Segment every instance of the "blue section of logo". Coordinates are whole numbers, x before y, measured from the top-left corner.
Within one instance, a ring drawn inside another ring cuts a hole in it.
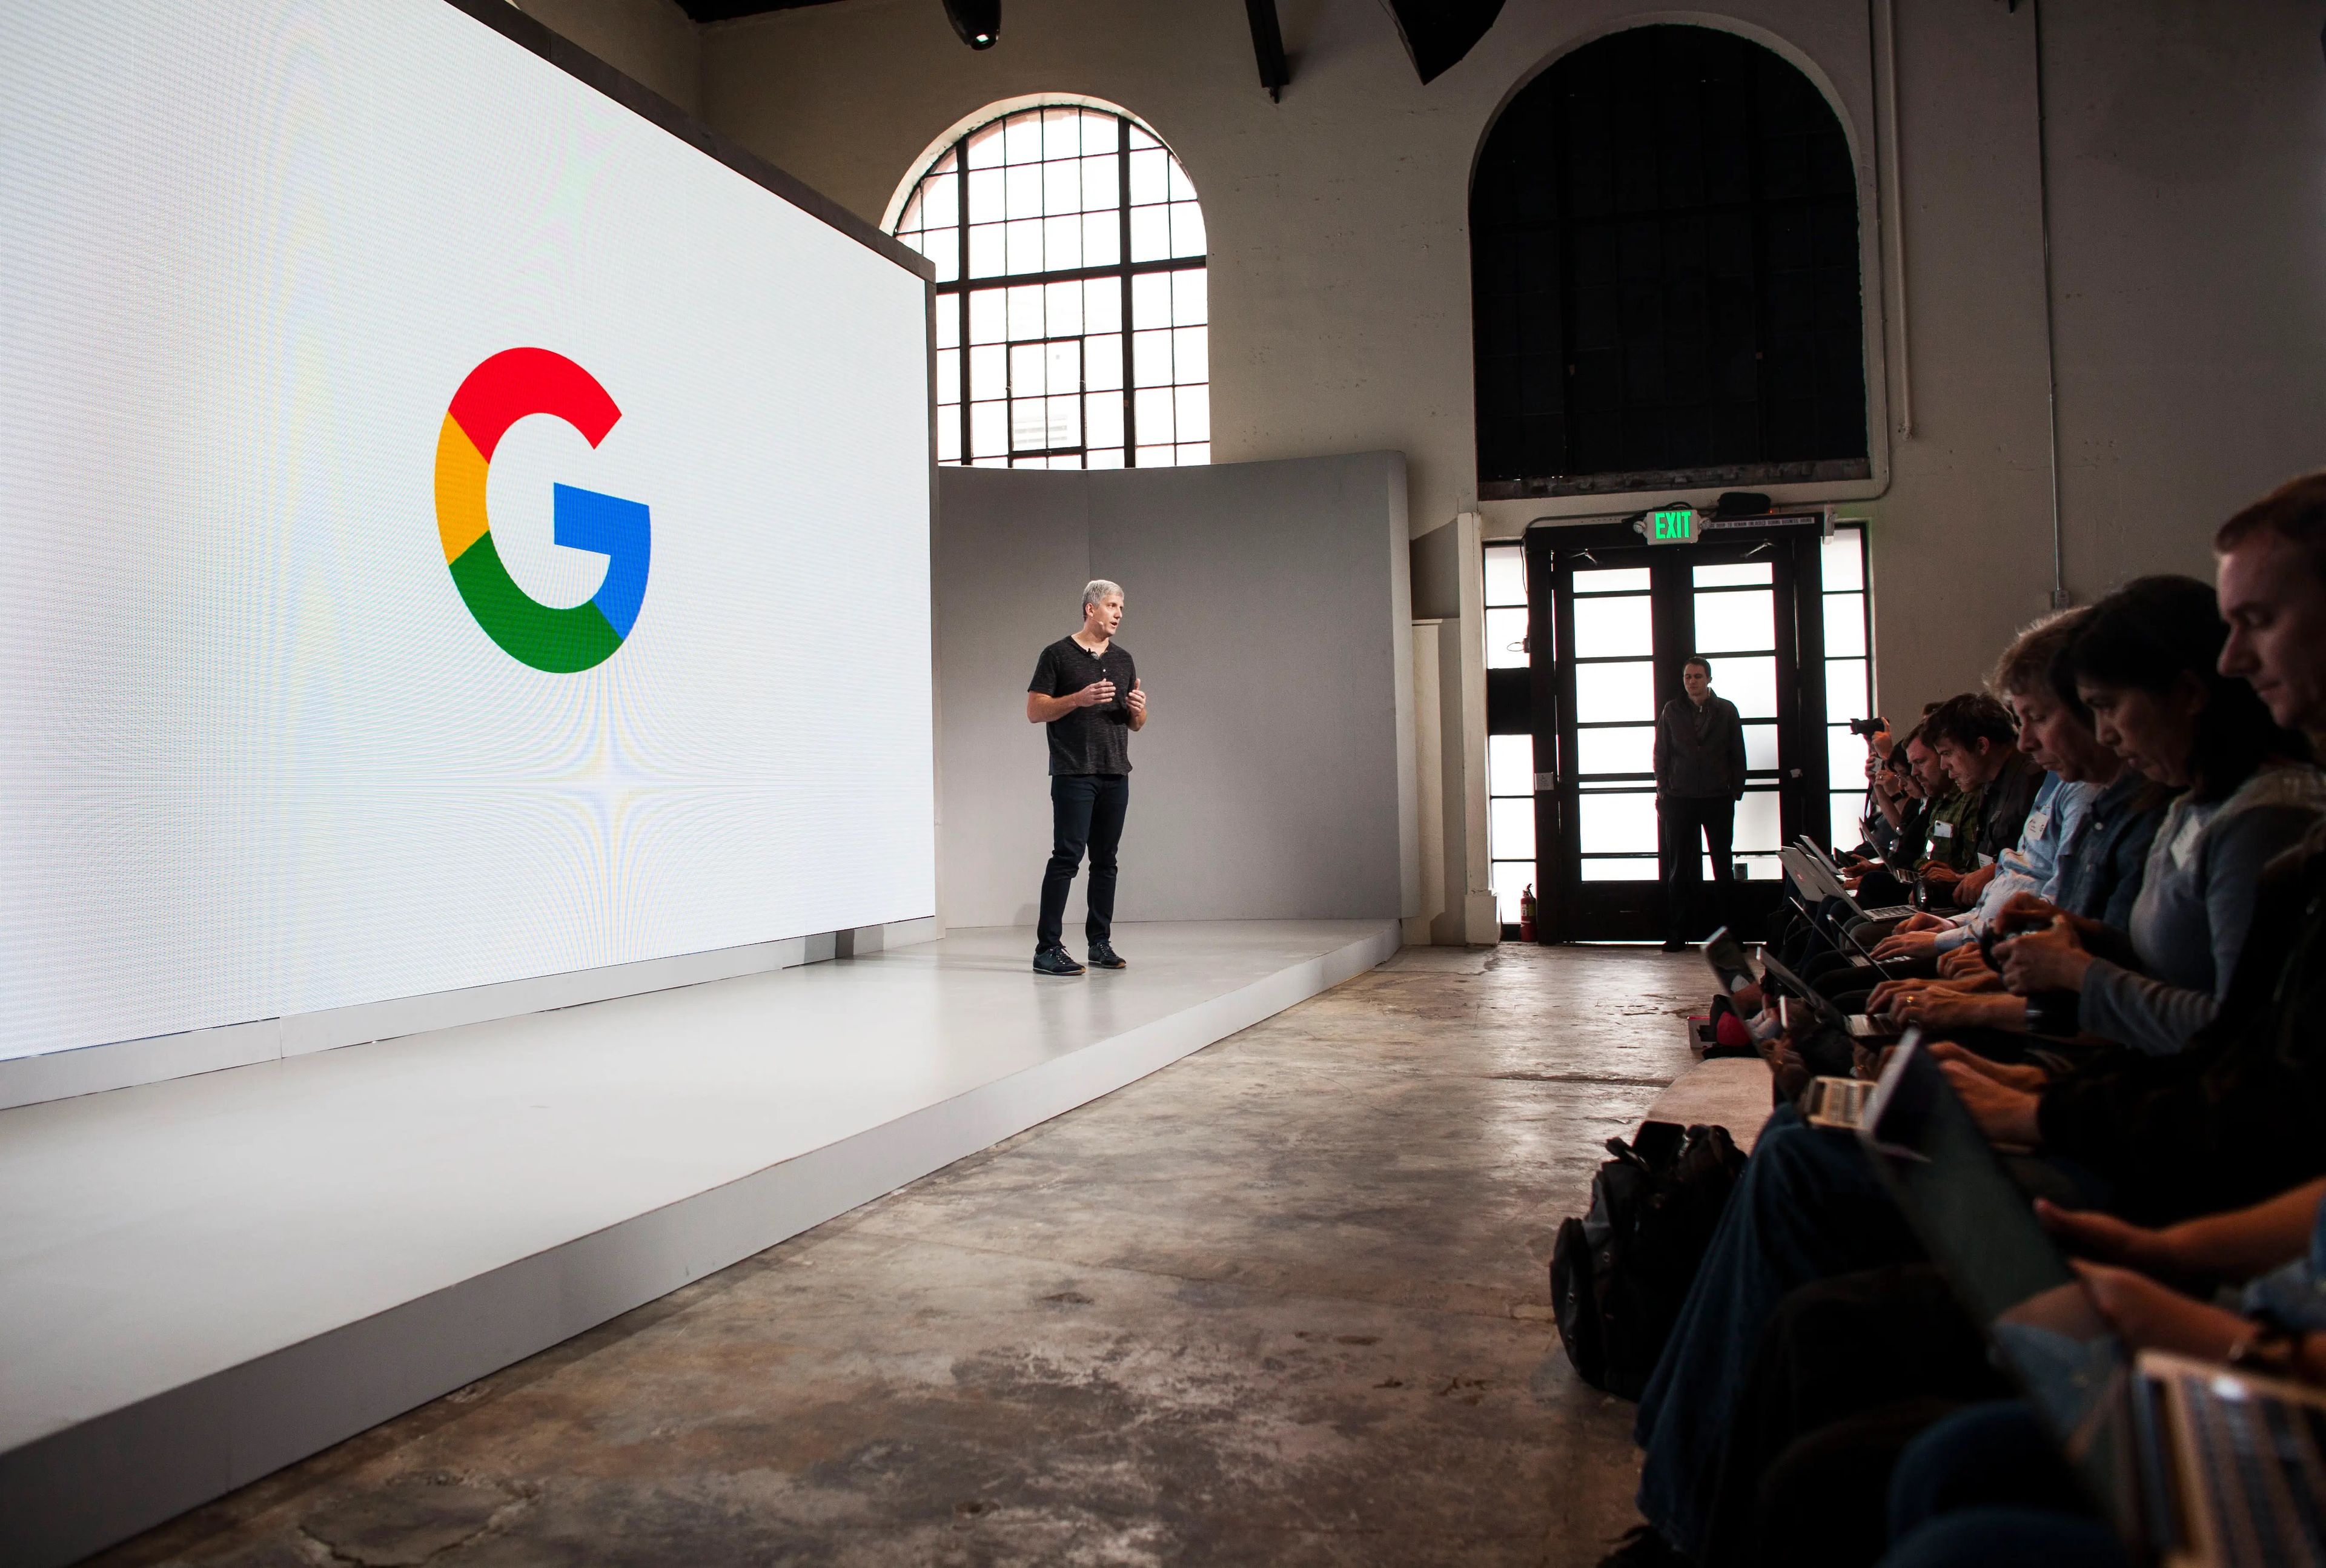
[[[618,639],[627,638],[639,611],[649,573],[651,540],[650,512],[647,506],[560,483],[554,485],[553,540],[557,545],[600,553],[609,558],[606,576],[591,602],[606,619]]]

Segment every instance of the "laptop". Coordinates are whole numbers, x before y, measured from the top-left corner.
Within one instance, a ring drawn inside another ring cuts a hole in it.
[[[1911,905],[1889,905],[1868,910],[1859,905],[1842,882],[1839,869],[1828,853],[1812,839],[1804,833],[1797,838],[1795,845],[1802,854],[1837,890],[1836,896],[1840,897],[1857,917],[1877,921],[1901,921],[1914,912]]]
[[[1875,1024],[1865,1016],[1847,1014],[1764,948],[1760,955],[1764,975],[1773,979],[1810,1009],[1819,1024],[1855,1041],[1872,1043],[1894,1038],[1897,1033]]]
[[[2091,1304],[2084,1288],[1914,1030],[1893,1057],[1862,1113],[1857,1133],[1882,1179],[1965,1306],[1985,1324],[1999,1362],[2016,1378],[2099,1508],[2138,1560],[2169,1567],[2326,1564],[2326,1392],[2154,1351],[2132,1355]]]

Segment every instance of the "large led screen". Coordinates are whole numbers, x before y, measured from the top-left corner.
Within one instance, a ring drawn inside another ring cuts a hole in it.
[[[922,280],[440,0],[127,0],[99,7],[59,3],[0,6],[0,1056],[18,1056],[930,915],[935,905],[926,293]]]

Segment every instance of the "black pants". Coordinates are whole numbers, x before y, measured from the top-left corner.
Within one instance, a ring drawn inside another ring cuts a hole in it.
[[[1105,943],[1110,938],[1117,877],[1117,851],[1127,809],[1128,775],[1056,775],[1051,779],[1055,843],[1043,878],[1037,932],[1037,949],[1062,947],[1062,923],[1071,886],[1087,847],[1090,864],[1085,933],[1089,943]]]
[[[1733,879],[1733,840],[1735,801],[1729,798],[1662,797],[1657,800],[1666,891],[1665,919],[1667,936],[1674,942],[1709,932],[1712,924],[1704,921],[1698,906],[1702,882],[1698,856],[1699,839],[1708,847],[1718,907],[1714,911],[1717,923],[1726,923],[1726,890]]]

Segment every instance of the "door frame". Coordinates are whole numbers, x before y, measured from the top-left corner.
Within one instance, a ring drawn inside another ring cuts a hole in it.
[[[1597,566],[1648,567],[1654,574],[1654,645],[1693,650],[1693,586],[1681,573],[1692,566],[1767,555],[1774,590],[1779,765],[1775,777],[1782,843],[1806,832],[1822,842],[1828,831],[1821,544],[1832,526],[1823,513],[1707,521],[1694,545],[1650,545],[1630,523],[1569,524],[1540,519],[1523,533],[1528,589],[1530,693],[1535,751],[1537,941],[1545,943],[1595,940],[1652,940],[1661,935],[1661,885],[1657,883],[1582,883],[1578,836],[1579,787],[1574,749],[1575,680],[1572,574],[1578,559]],[[1741,923],[1750,929],[1775,912],[1779,883],[1751,882],[1736,902]],[[1656,710],[1682,694],[1678,663],[1659,655],[1651,671]],[[1586,893],[1586,888],[1626,888],[1627,894]]]

